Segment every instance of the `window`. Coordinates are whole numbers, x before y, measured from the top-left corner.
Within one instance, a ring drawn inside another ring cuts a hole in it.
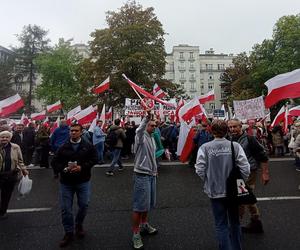
[[[206,70],[212,70],[213,69],[213,65],[211,64],[206,64]]]
[[[209,73],[208,76],[208,80],[213,80],[214,78],[213,74],[211,73]]]
[[[214,110],[215,108],[215,103],[210,103],[209,106],[210,109]]]
[[[180,79],[185,79],[184,73],[182,73],[184,72],[180,73]]]
[[[184,82],[183,81],[179,82],[182,84],[180,85],[184,85]]]
[[[224,64],[218,64],[218,70],[224,70]]]
[[[208,85],[208,89],[211,90],[214,88],[214,84],[213,83]]]
[[[192,73],[190,78],[193,80],[195,79],[195,75],[193,74]]]
[[[22,91],[22,83],[16,83],[16,91]]]
[[[227,97],[226,93],[222,92],[221,95],[222,100],[223,99]]]
[[[190,68],[193,69],[194,67],[194,65],[192,61],[190,64]]]
[[[185,58],[183,56],[183,52],[180,52],[180,59],[181,59]]]
[[[204,91],[204,85],[202,85],[200,87],[202,92],[203,89]]]
[[[195,86],[194,82],[191,82],[191,90],[195,90]]]
[[[190,59],[193,59],[194,57],[194,56],[193,52],[190,52]]]

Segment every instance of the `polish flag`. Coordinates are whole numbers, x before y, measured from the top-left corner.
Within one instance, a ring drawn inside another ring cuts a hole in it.
[[[201,104],[205,104],[206,102],[215,100],[214,89],[210,91],[204,95],[200,96],[199,100]]]
[[[48,115],[43,122],[44,125],[48,127],[49,125],[49,120]]]
[[[265,84],[267,86],[268,90],[268,94],[265,99],[265,104],[266,108],[268,108],[277,103],[278,101],[289,98],[295,98],[300,97],[300,69],[296,69],[296,70],[286,73],[278,75],[268,80]]]
[[[274,119],[271,125],[270,124],[271,128],[272,128],[277,125],[281,122],[284,122],[284,126],[285,128],[288,124],[292,124],[292,117],[289,113],[286,107],[285,109],[285,106],[282,106],[281,108]]]
[[[60,120],[60,116],[58,116],[56,121],[55,121],[50,129],[50,134],[52,134],[53,133],[55,129],[59,127]]]
[[[205,113],[205,110],[202,105],[199,101],[199,97],[195,97],[190,101],[180,108],[178,115],[181,122],[182,120],[188,123],[192,120],[192,118],[203,113],[207,116]]]
[[[23,113],[21,117],[20,123],[24,125],[25,126],[27,126],[29,124],[29,120],[27,116]]]
[[[46,117],[46,111],[43,111],[39,113],[32,113],[31,115],[31,119],[36,121],[45,119]]]
[[[15,94],[17,95],[12,96],[0,101],[0,116],[6,116],[10,114],[15,112],[24,106],[24,103],[22,99],[19,94]]]
[[[62,107],[61,101],[60,100],[55,103],[51,105],[47,105],[46,107],[47,111],[48,112],[50,113],[61,109]]]
[[[98,86],[94,88],[93,89],[93,93],[98,94],[99,94],[109,89],[110,87],[110,77],[106,77],[108,78],[106,79]]]
[[[110,107],[108,111],[105,115],[105,120],[111,120],[112,118],[112,107]]]
[[[164,101],[155,96],[154,96],[133,82],[128,78],[126,78],[128,77],[124,74],[121,75],[126,79],[129,84],[134,90],[138,92],[142,95],[151,99],[153,99],[153,100],[163,104],[167,106],[174,107],[174,104]]]
[[[180,130],[178,139],[177,150],[177,155],[181,157],[179,158],[181,162],[186,162],[189,158],[195,146],[193,139],[196,133],[193,127],[195,125],[195,121],[194,118],[192,123],[188,124],[185,122],[181,122]]]
[[[97,113],[92,105],[90,105],[90,106],[83,110],[82,110],[73,117],[78,123],[82,125],[91,122],[97,115]]]
[[[289,112],[289,116],[300,116],[300,105],[299,105],[297,106],[296,106],[290,109]]]
[[[158,98],[160,98],[160,99],[165,97],[166,96],[168,95],[158,86],[159,85],[155,83],[153,87],[153,95]]]
[[[184,102],[183,98],[181,98],[178,103],[177,107],[175,111],[175,121],[176,123],[180,122],[179,115],[180,114],[178,114],[181,107],[184,106],[185,103]]]
[[[101,110],[100,120],[104,121],[103,122],[104,125],[105,121],[106,114],[105,109],[105,104],[103,104],[102,111]]]
[[[80,105],[76,107],[67,113],[67,121],[66,121],[68,125],[70,125],[73,117],[81,111],[81,107]]]

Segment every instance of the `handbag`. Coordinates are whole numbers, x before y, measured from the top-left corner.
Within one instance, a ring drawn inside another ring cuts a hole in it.
[[[239,168],[236,164],[235,157],[235,153],[234,149],[233,142],[231,142],[232,158],[232,169],[226,181],[226,196],[230,203],[238,205],[254,204],[258,201],[257,200],[250,187],[247,185],[242,176]]]
[[[30,193],[30,192],[32,188],[32,181],[33,180],[29,179],[28,175],[24,176],[23,176],[19,183],[18,188],[18,190],[21,195],[25,195],[29,193]]]

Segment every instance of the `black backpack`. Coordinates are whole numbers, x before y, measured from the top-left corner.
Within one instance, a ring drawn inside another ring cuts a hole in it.
[[[118,140],[118,136],[115,130],[111,130],[108,134],[106,138],[106,142],[108,146],[113,147],[117,144]]]

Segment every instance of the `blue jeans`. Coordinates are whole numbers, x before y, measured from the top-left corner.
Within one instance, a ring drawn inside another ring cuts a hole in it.
[[[117,165],[118,163],[119,167],[122,167],[122,164],[120,158],[121,154],[121,150],[123,149],[119,148],[113,148],[111,152],[112,154],[112,161],[110,166],[108,170],[109,171],[114,171],[116,163]]]
[[[241,244],[241,231],[239,219],[239,211],[238,206],[229,205],[226,198],[219,198],[217,199],[211,199],[212,210],[215,219],[215,223],[216,233],[219,245],[219,250],[238,250],[242,249]]]
[[[103,158],[104,146],[104,142],[100,142],[95,145],[97,151],[98,161],[99,162],[103,162]]]
[[[70,233],[74,231],[73,205],[74,194],[76,193],[77,197],[78,211],[75,220],[76,225],[82,225],[85,217],[87,213],[88,206],[90,199],[91,188],[90,181],[82,183],[72,185],[60,184],[60,202],[61,208],[62,222],[65,232],[66,233]]]

